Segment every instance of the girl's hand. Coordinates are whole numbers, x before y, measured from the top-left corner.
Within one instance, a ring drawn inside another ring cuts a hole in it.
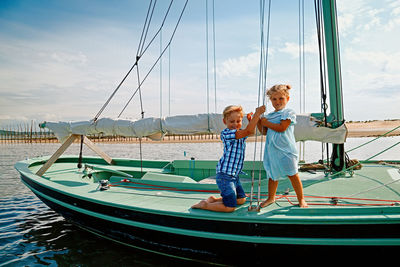
[[[265,112],[266,109],[265,105],[261,106],[256,108],[256,113],[260,115]]]
[[[291,120],[289,119],[285,120],[281,120],[280,123],[272,123],[265,118],[261,118],[259,122],[260,126],[262,126],[268,128],[277,132],[284,132],[289,126],[291,122]]]

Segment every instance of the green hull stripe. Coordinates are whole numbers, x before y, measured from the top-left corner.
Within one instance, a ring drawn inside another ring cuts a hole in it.
[[[41,193],[27,185],[33,192],[50,201],[66,208],[80,213],[85,214],[102,219],[118,223],[151,230],[183,235],[199,237],[211,239],[228,240],[242,242],[274,244],[284,244],[307,245],[331,245],[362,246],[374,246],[378,245],[383,246],[387,246],[400,245],[400,238],[380,239],[355,239],[351,238],[347,239],[338,239],[326,238],[322,239],[314,238],[284,238],[270,237],[248,236],[233,235],[195,231],[181,229],[155,225],[121,219],[89,211],[64,203]]]

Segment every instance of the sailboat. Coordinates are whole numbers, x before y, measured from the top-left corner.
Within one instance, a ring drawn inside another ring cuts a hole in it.
[[[219,133],[223,128],[221,114],[204,114],[158,118],[146,118],[136,121],[104,118],[70,123],[58,123],[46,122],[43,126],[53,130],[62,145],[53,155],[24,160],[16,163],[15,167],[21,175],[22,182],[43,202],[67,220],[84,229],[97,235],[129,246],[170,256],[213,263],[238,263],[238,259],[231,255],[251,255],[243,261],[264,262],[270,255],[266,252],[289,251],[326,251],[330,250],[354,253],[360,251],[397,250],[400,245],[400,161],[396,158],[387,163],[368,160],[352,164],[347,159],[344,147],[347,131],[344,123],[336,15],[336,4],[334,0],[317,1],[321,9],[322,51],[328,79],[330,111],[299,116],[299,122],[296,126],[296,140],[314,140],[331,144],[332,150],[331,160],[308,165],[300,164],[301,177],[304,185],[304,193],[309,204],[309,208],[298,208],[292,191],[285,191],[288,185],[280,182],[278,201],[263,209],[252,208],[258,196],[267,190],[267,179],[261,161],[245,161],[243,172],[251,174],[241,178],[243,187],[248,195],[248,202],[231,213],[222,213],[190,208],[198,201],[219,193],[215,180],[216,161],[206,160],[176,160],[154,161],[135,159],[112,158],[91,142],[87,135],[98,133],[159,139],[165,134]],[[97,153],[100,157],[67,156],[62,153],[75,141],[86,145]],[[359,192],[354,196],[354,187]]]

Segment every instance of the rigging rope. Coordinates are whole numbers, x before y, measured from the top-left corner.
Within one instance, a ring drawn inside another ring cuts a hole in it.
[[[144,46],[150,24],[154,11],[157,0],[154,3],[152,8],[152,4],[153,0],[151,0],[149,4],[149,6],[145,21],[142,31],[142,32],[136,55],[136,57],[143,54],[143,46]],[[150,19],[149,17],[150,9],[151,11]]]
[[[262,104],[265,105],[265,92],[267,76],[268,56],[269,41],[271,6],[271,0],[269,0],[268,5],[267,22],[266,27],[264,22],[265,18],[265,0],[260,0],[260,56],[259,79],[258,97],[258,101],[257,105],[260,106],[261,99],[262,97]],[[257,207],[258,208],[254,209],[252,205],[252,197],[250,200],[249,210],[254,210],[258,210],[261,198],[261,170],[262,166],[260,163],[258,171],[258,188]],[[253,195],[254,188],[255,162],[256,157],[257,147],[258,132],[256,130],[255,137],[255,143],[253,163],[253,167],[251,187],[251,195]],[[263,148],[262,150],[263,142],[263,134],[261,131],[260,154],[260,162],[262,162]],[[265,42],[264,28],[266,28],[266,40]]]
[[[176,32],[178,26],[180,22],[186,7],[188,2],[188,0],[187,0],[181,12],[175,27],[166,46],[165,47],[162,51],[160,55],[156,60],[143,79],[139,84],[139,85],[130,98],[118,116],[119,118],[133,98],[139,90],[141,85],[142,85],[154,68],[169,46],[171,45],[172,41],[173,38]]]
[[[211,113],[210,112],[210,93],[209,79],[210,81],[209,74],[209,21],[209,17],[208,15],[209,11],[208,0],[206,0],[205,5],[205,10],[206,32],[206,90],[207,114]],[[216,78],[216,52],[215,29],[215,1],[213,0],[212,3],[211,9],[212,15],[212,37],[213,59],[213,68],[214,90],[214,112],[217,113],[217,97],[216,93],[217,89]]]
[[[379,139],[396,130],[400,128],[400,125],[387,132],[373,139],[358,146],[346,151],[346,152],[350,152],[355,150],[368,144],[377,140],[378,139]]]
[[[159,28],[158,29],[158,30],[154,35],[153,37],[148,44],[144,50],[142,46],[142,50],[139,55],[141,57],[147,50],[156,38],[161,31],[167,18],[171,8],[173,1],[174,0],[171,0],[170,4],[169,5],[165,15]],[[148,27],[149,29],[150,24],[149,23]],[[147,31],[146,34],[147,36]],[[148,29],[146,30],[148,31]]]
[[[213,31],[213,52],[214,70],[214,107],[215,111],[213,112],[217,113],[217,93],[216,95],[217,89],[217,85],[216,70],[217,72],[216,65],[216,48],[215,29],[215,0],[213,0],[212,3],[212,13]]]
[[[159,64],[160,72],[160,108],[159,106],[160,110],[160,118],[162,118],[162,56],[160,59],[160,66]],[[162,30],[160,33],[160,54],[162,51]]]
[[[304,21],[305,17],[304,12],[304,0],[299,0],[298,24],[299,42],[298,46],[299,48],[299,92],[300,96],[299,100],[300,106],[300,112],[305,114],[305,99],[306,101],[305,94],[305,50]],[[299,161],[304,163],[305,155],[305,141],[299,141]]]
[[[328,178],[333,178],[336,176],[338,176],[346,173],[347,172],[351,171],[358,166],[362,164],[362,162],[359,162],[357,163],[342,170],[343,171],[336,172],[332,174],[327,175]],[[364,160],[365,161],[369,161],[383,153],[387,151],[400,144],[400,142],[398,142],[394,144],[379,152],[375,154]],[[309,186],[313,184],[315,183],[310,183]],[[320,182],[318,181],[314,182],[316,183]]]
[[[130,74],[132,70],[136,67],[137,73],[137,78],[138,86],[117,117],[119,118],[125,110],[138,91],[139,93],[139,98],[141,114],[141,118],[144,119],[144,113],[142,96],[141,87],[143,83],[147,78],[159,60],[160,62],[160,81],[161,79],[161,66],[162,62],[161,59],[167,48],[169,48],[178,26],[180,22],[187,5],[188,0],[185,3],[183,7],[177,22],[170,37],[169,41],[165,48],[162,51],[162,29],[170,11],[173,1],[171,0],[168,7],[161,24],[157,31],[147,45],[145,46],[147,36],[157,1],[151,0],[147,12],[146,17],[136,55],[135,63],[131,67],[127,73],[97,114],[92,122],[96,122],[99,117],[104,110],[107,106]],[[139,61],[150,46],[158,35],[160,35],[160,55],[145,76],[143,80],[140,79],[139,68]],[[139,138],[139,152],[140,156],[141,168],[142,170],[142,147],[141,138]],[[160,106],[160,117],[162,114],[162,106]],[[162,89],[161,80],[160,82],[160,95]],[[160,100],[161,102],[161,95]]]
[[[326,62],[325,55],[325,48],[323,40],[324,32],[322,15],[322,4],[320,0],[314,0],[314,4],[316,23],[318,43],[319,48],[320,80],[321,105],[321,111],[324,115],[324,123],[326,128],[328,126],[327,121],[327,110],[328,106],[326,100],[327,100],[326,81],[326,68],[324,62]],[[326,148],[326,162],[329,162],[329,147],[328,143],[321,143],[322,150],[321,159],[322,165],[324,162],[324,144]]]
[[[205,6],[206,28],[206,94],[207,110],[207,114],[209,114],[209,74],[208,57],[209,57],[208,52],[208,14],[208,0],[206,0],[205,2]],[[208,128],[209,130],[209,127]]]
[[[93,120],[95,123],[99,117],[104,110],[120,88],[130,74],[132,70],[136,67],[140,58],[139,54],[140,48],[144,45],[145,35],[147,35],[148,26],[147,26],[149,19],[149,15],[151,8],[152,4],[152,0],[151,0],[149,4],[148,10],[146,16],[145,23],[142,32],[137,52],[135,62],[128,71],[111,95],[99,111],[95,116]],[[154,11],[154,5],[152,10]]]
[[[173,1],[171,0],[167,10],[160,26],[157,31],[147,45],[145,47],[146,40],[152,17],[154,12],[155,6],[157,1],[153,1],[151,0],[148,9],[138,48],[134,64],[131,67],[118,85],[94,118],[93,121],[96,122],[97,120],[108,105],[117,92],[135,67],[139,68],[138,67],[138,63],[147,50],[161,31],[164,25],[166,19],[170,11]],[[160,59],[170,45],[175,34],[182,17],[187,5],[188,1],[187,0],[184,5],[178,19],[174,29],[171,35],[168,43],[154,64],[147,73],[142,81],[138,80],[138,86],[127,103],[119,114],[118,118],[120,117],[130,102],[137,92],[141,95],[141,86]],[[142,118],[143,116],[143,107],[141,107]]]
[[[326,203],[314,203],[307,201],[307,205],[317,205],[340,206],[396,206],[400,204],[399,200],[374,199],[364,198],[344,197],[326,196],[303,196],[308,199],[312,198],[325,200],[324,199],[329,201]],[[160,190],[164,191],[185,192],[208,193],[213,193],[217,194],[221,191],[217,190],[207,189],[195,189],[179,188],[168,186],[158,185],[152,184],[148,184],[141,182],[132,181],[125,178],[120,181],[108,184],[111,187],[118,187],[134,189],[151,190]],[[283,194],[281,195],[276,195],[276,203],[281,199],[286,199],[287,202],[292,205],[296,205],[289,199],[298,197],[294,195]],[[339,203],[339,200],[366,201],[372,203]],[[250,199],[250,204],[253,197],[253,194],[246,194]],[[138,186],[125,185],[128,184],[134,184]]]
[[[211,132],[210,125],[210,116],[209,118],[210,110],[210,99],[209,72],[209,28],[208,21],[209,23],[208,12],[209,14],[208,0],[206,0],[205,3],[205,8],[206,34],[206,102],[208,118],[208,132]],[[216,114],[217,112],[216,81],[216,52],[215,46],[216,48],[215,41],[215,4],[214,0],[213,0],[212,5],[212,33],[213,39],[212,37],[213,49],[213,59],[214,67],[213,71],[214,77],[214,108]]]
[[[168,114],[170,117],[171,113],[171,46],[169,46],[168,51]]]

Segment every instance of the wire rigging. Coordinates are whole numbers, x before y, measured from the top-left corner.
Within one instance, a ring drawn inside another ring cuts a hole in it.
[[[304,7],[304,0],[299,0],[298,9],[298,33],[299,39],[298,37],[299,57],[299,92],[300,96],[299,100],[300,106],[300,112],[305,114],[305,103],[306,99],[305,94],[305,34],[305,23],[304,18],[305,20]],[[305,162],[305,141],[299,141],[299,158],[300,162]]]
[[[325,48],[323,40],[324,32],[323,28],[322,9],[322,4],[320,0],[315,0],[314,3],[316,22],[317,34],[319,50],[320,78],[320,82],[321,104],[321,111],[324,115],[324,123],[327,128],[327,112],[328,106],[326,100],[327,100],[326,81],[325,82],[326,74],[326,68],[324,62],[326,62],[325,55]],[[328,143],[321,143],[322,149],[322,155],[321,163],[324,164],[324,144],[326,148],[326,162],[329,162],[329,147]]]
[[[160,33],[164,25],[170,11],[173,1],[174,0],[171,0],[171,1],[166,12],[161,24],[157,31],[147,45],[146,48],[143,49],[143,46],[139,56],[141,57],[147,50],[151,45],[156,38]],[[148,27],[149,29],[150,24],[149,23]],[[147,36],[147,31],[146,34]],[[148,29],[146,30],[148,31]]]
[[[154,35],[151,39],[146,46],[146,41],[152,19],[157,1],[150,0],[149,5],[141,35],[134,64],[131,67],[118,85],[114,90],[103,106],[95,116],[92,122],[96,122],[97,120],[108,105],[117,92],[135,67],[138,69],[138,65],[139,61],[143,56],[156,38],[159,35],[170,12],[173,0],[171,0],[167,9],[165,13],[164,17],[160,26]],[[155,66],[160,60],[162,56],[170,45],[175,34],[178,26],[182,18],[184,12],[186,8],[188,0],[184,4],[173,31],[167,44],[160,54],[156,61],[141,81],[140,78],[139,72],[137,69],[138,86],[120,113],[119,112],[118,118],[120,117],[138,91],[139,92],[140,102],[141,107],[142,119],[144,117],[143,106],[141,98],[141,87],[143,83],[147,78],[154,68]]]
[[[136,90],[135,90],[130,98],[118,116],[119,117],[120,117],[133,98],[139,90],[141,86],[147,78],[157,64],[168,48],[171,44],[174,37],[177,29],[182,18],[184,12],[186,8],[188,0],[187,0],[184,5],[177,22],[172,33],[168,42],[162,51],[159,56],[156,60],[140,83]]]
[[[269,39],[270,23],[271,11],[271,0],[268,1],[267,22],[265,24],[265,0],[260,0],[260,53],[259,74],[258,97],[258,106],[262,104],[265,105],[265,92],[267,76],[268,57]],[[251,196],[253,196],[255,177],[255,165],[257,149],[258,141],[258,134],[256,130],[255,139],[255,145],[254,152],[253,167],[251,189]],[[258,187],[257,206],[256,210],[259,210],[259,205],[261,198],[261,172],[262,165],[260,164],[258,167]],[[262,162],[263,150],[263,135],[261,132],[260,153],[260,162]],[[252,198],[250,198],[249,210],[253,210],[252,203]],[[267,32],[265,35],[265,31]]]
[[[213,0],[212,3],[213,4],[212,9],[212,13],[213,31],[213,52],[214,70],[214,103],[215,113],[217,113],[217,93],[216,95],[217,89],[217,85],[216,70],[217,72],[216,65],[216,49],[215,26],[215,0]]]
[[[170,117],[171,113],[171,46],[169,46],[168,51],[168,114]]]
[[[208,64],[209,58],[209,51],[208,46],[209,48],[208,39],[208,34],[209,36],[208,30],[209,26],[208,25],[208,0],[205,1],[205,5],[206,29],[206,92],[207,100],[206,98],[207,106],[207,114],[209,114],[209,62]]]
[[[160,72],[160,108],[159,106],[160,110],[160,119],[162,116],[162,109],[163,111],[162,106],[162,56],[160,59],[160,66],[159,64]],[[160,33],[160,54],[162,51],[162,30]]]
[[[149,4],[149,6],[145,21],[142,32],[138,48],[136,55],[138,58],[138,56],[143,54],[143,47],[145,43],[145,40],[147,36],[148,31],[150,26],[151,20],[153,16],[154,11],[157,0],[154,3],[152,7],[152,4],[153,0],[151,0]],[[149,15],[151,9],[151,14],[149,18]]]
[[[147,32],[146,27],[147,29],[149,28],[145,26],[148,24],[149,16],[152,4],[152,0],[151,0],[149,4],[148,10],[146,16],[145,23],[142,31],[140,40],[136,56],[135,62],[131,67],[118,85],[113,92],[99,111],[95,116],[92,122],[96,122],[99,117],[104,110],[120,88],[130,74],[133,69],[137,66],[139,58],[141,58],[137,55],[139,55],[140,47],[143,46],[144,41],[145,32]],[[153,9],[154,11],[154,6]]]
[[[300,112],[304,113],[305,111],[305,100],[306,102],[305,93],[305,23],[304,4],[304,0],[299,0],[299,30],[298,28],[299,36],[299,69],[300,73],[299,77],[300,93]]]
[[[205,5],[206,39],[206,97],[207,113],[210,114],[210,87],[209,68],[210,70],[209,63],[209,57],[210,59],[209,50],[209,34],[210,36],[209,30],[210,26],[209,25],[209,7],[208,0],[206,0]],[[213,62],[214,96],[214,112],[218,113],[217,112],[217,97],[216,90],[217,92],[216,73],[216,50],[215,27],[215,1],[213,0],[211,7],[212,19],[211,17],[212,23],[212,42],[213,58]]]

